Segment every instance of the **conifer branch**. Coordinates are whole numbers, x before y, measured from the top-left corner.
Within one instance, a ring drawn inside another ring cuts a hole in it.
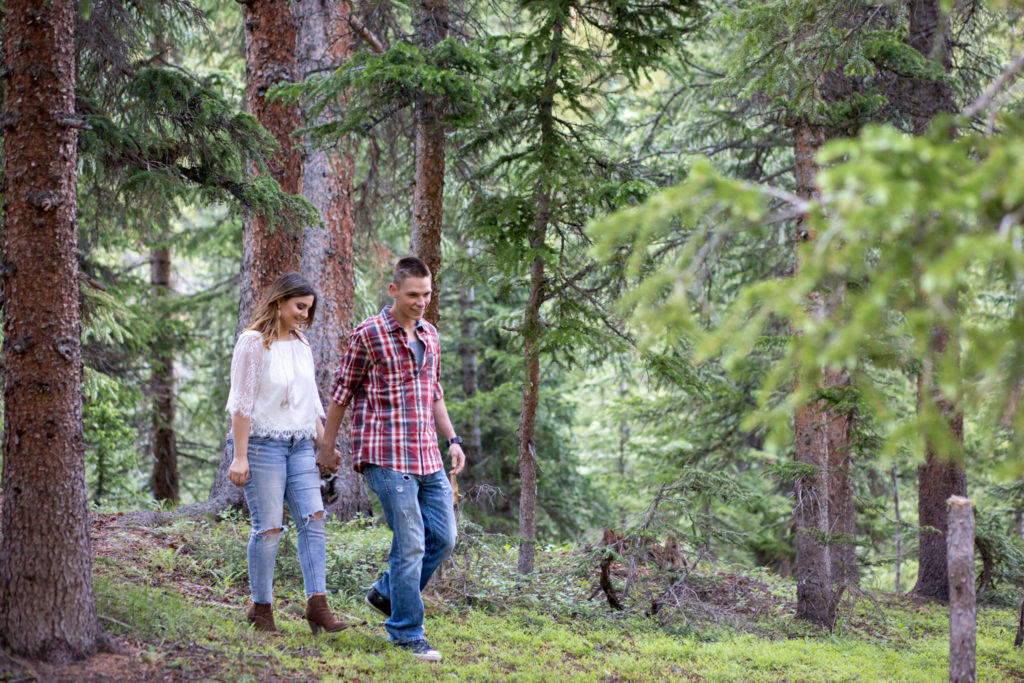
[[[79,279],[95,289],[101,291],[106,292],[108,291],[106,286],[89,276],[84,273],[80,272],[79,275]]]
[[[356,15],[351,14],[348,21],[352,27],[370,46],[373,51],[378,54],[384,54],[387,50],[384,45]]]
[[[224,190],[237,199],[244,206],[250,209],[252,203],[245,193],[245,184],[222,176],[203,173],[201,169],[179,165],[174,167],[181,176],[201,186],[213,186]]]
[[[970,119],[986,110],[990,105],[995,97],[1010,80],[1014,78],[1021,69],[1024,68],[1024,51],[1022,51],[1003,71],[997,79],[968,107],[963,110],[961,115],[966,118]]]

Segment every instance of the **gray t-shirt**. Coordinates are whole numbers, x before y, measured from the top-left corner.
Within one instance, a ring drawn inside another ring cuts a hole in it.
[[[417,372],[422,369],[425,355],[425,342],[419,339],[408,342],[409,347],[413,352],[415,357]]]

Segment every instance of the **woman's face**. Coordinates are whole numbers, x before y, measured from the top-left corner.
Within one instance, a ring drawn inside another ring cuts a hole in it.
[[[279,305],[280,314],[279,323],[285,333],[289,333],[297,329],[304,324],[315,301],[313,294],[308,296],[295,297],[283,300]]]

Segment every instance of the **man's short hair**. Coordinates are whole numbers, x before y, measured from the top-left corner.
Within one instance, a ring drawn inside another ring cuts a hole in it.
[[[398,260],[394,269],[393,282],[396,286],[400,286],[404,280],[410,277],[422,278],[431,276],[431,272],[427,265],[419,258],[415,256],[407,256]]]

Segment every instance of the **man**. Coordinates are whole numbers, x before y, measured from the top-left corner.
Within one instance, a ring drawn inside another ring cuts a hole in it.
[[[419,258],[408,257],[398,260],[388,291],[394,303],[356,327],[336,374],[324,431],[318,446],[318,463],[324,471],[336,471],[340,462],[332,447],[347,407],[352,406],[353,464],[380,500],[386,521],[393,534],[388,568],[366,595],[366,603],[387,617],[385,628],[392,643],[427,661],[440,661],[441,655],[426,642],[423,626],[424,609],[421,594],[436,568],[451,554],[456,538],[452,490],[445,475],[436,435],[438,429],[447,441],[454,475],[462,471],[466,457],[448,416],[439,379],[439,337],[435,327],[422,318],[431,297],[431,272]]]

